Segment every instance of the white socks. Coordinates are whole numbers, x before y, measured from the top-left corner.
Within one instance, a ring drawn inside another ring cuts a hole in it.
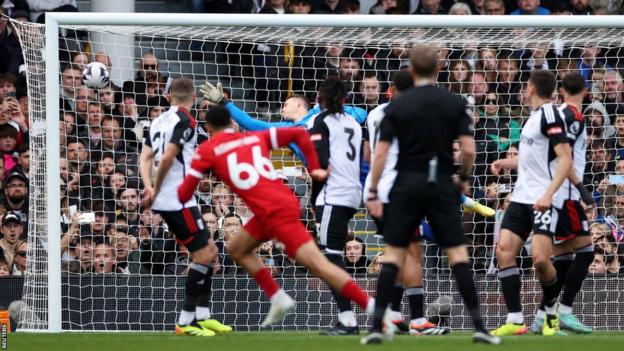
[[[371,316],[373,316],[375,307],[375,298],[370,297],[367,303],[366,309],[366,313]]]
[[[193,312],[182,310],[178,319],[178,324],[181,325],[187,325],[191,323],[192,323],[195,318],[195,312]]]
[[[535,316],[536,319],[545,319],[546,315],[546,312],[544,310],[540,309],[538,309]]]
[[[282,289],[279,289],[270,299],[272,303],[280,303],[285,301],[286,300],[291,299],[289,295]]]
[[[523,324],[524,322],[523,316],[522,312],[517,312],[513,313],[508,313],[507,316],[506,323]]]
[[[545,311],[547,315],[555,315],[557,312],[556,303],[549,307],[547,306],[545,306]]]
[[[206,307],[199,307],[199,305],[196,309],[195,314],[195,316],[197,320],[201,320],[210,319],[211,317],[211,312],[210,308]]]
[[[348,311],[340,312],[338,316],[338,320],[345,326],[348,327],[352,327],[357,326],[357,322],[354,315],[353,311],[349,310]],[[370,299],[369,302],[370,304]]]
[[[564,304],[559,304],[559,313],[562,314],[571,314],[572,312],[572,307],[570,306],[562,305]]]
[[[427,320],[425,317],[420,317],[422,318],[418,318],[410,320],[410,324],[413,324],[417,326],[424,324]]]

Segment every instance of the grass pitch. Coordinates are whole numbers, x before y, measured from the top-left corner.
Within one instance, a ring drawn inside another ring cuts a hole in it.
[[[498,346],[484,345],[476,345],[471,342],[471,334],[466,332],[455,332],[447,336],[397,336],[394,341],[380,345],[360,346],[358,337],[332,337],[322,336],[312,332],[241,332],[207,338],[189,337],[180,337],[170,333],[73,333],[51,334],[13,333],[8,335],[7,350],[41,351],[158,351],[162,350],[185,351],[199,350],[238,351],[317,351],[384,350],[410,351],[415,350],[432,351],[507,350],[530,351],[582,351],[603,350],[607,351],[624,350],[624,332],[597,332],[591,335],[570,335],[566,337],[544,337],[536,335],[528,335],[504,338],[503,344]]]

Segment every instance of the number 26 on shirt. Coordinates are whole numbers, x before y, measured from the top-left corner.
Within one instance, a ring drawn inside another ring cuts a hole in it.
[[[255,186],[262,176],[263,177],[273,181],[277,178],[271,161],[262,155],[260,146],[257,145],[252,148],[252,163],[242,162],[238,162],[238,156],[235,151],[227,156],[227,163],[230,180],[235,187],[242,190],[248,190]],[[246,174],[246,178],[243,180],[243,174]]]

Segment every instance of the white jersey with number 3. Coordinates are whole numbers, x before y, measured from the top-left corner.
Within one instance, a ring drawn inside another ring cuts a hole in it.
[[[326,156],[331,170],[328,177],[316,199],[316,206],[332,205],[356,208],[360,207],[362,196],[362,188],[360,180],[360,162],[362,138],[362,128],[354,118],[344,113],[334,113],[322,112],[308,120],[308,125],[311,136],[311,140],[315,142],[315,148],[322,144],[323,152],[319,152],[319,158],[323,168],[323,160]]]

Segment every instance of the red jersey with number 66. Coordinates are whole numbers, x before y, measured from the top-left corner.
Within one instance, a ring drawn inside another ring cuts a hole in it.
[[[303,128],[271,128],[264,131],[243,134],[230,129],[222,131],[200,145],[193,158],[189,172],[184,181],[178,190],[178,196],[181,202],[191,198],[198,183],[205,173],[210,171],[230,187],[230,189],[243,199],[255,216],[262,218],[287,206],[299,206],[298,202],[291,191],[276,174],[269,156],[270,150],[286,146],[292,142],[296,143],[304,154],[311,171],[319,168],[319,160],[309,135]]]

